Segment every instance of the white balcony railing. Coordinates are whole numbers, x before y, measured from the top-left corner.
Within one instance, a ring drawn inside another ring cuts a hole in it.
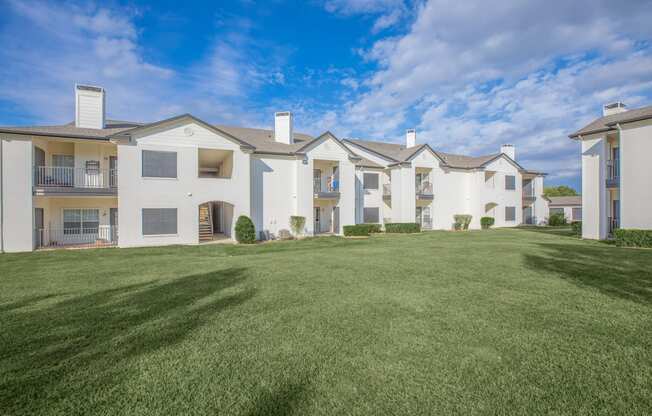
[[[47,227],[34,230],[34,242],[37,248],[77,247],[104,247],[117,245],[118,237],[118,226],[107,226],[101,225],[94,227],[64,228],[53,228]]]
[[[40,166],[34,168],[34,185],[41,187],[54,187],[87,188],[94,189],[101,188],[113,188],[117,187],[118,176],[117,175],[117,169],[95,169],[64,167]]]
[[[432,195],[433,193],[433,187],[432,183],[428,181],[423,181],[425,182],[422,182],[416,186],[416,192],[417,194],[428,195]]]

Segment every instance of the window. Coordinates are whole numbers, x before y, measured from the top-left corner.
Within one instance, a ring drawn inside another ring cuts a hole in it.
[[[177,208],[144,208],[142,211],[142,231],[143,235],[158,235],[177,234]]]
[[[364,173],[363,178],[363,188],[366,189],[375,190],[379,189],[379,175],[376,173]]]
[[[581,221],[582,219],[582,208],[576,207],[577,208],[572,208],[572,216],[573,221]]]
[[[363,222],[366,223],[378,223],[379,221],[379,209],[378,207],[374,207],[372,208],[364,208],[363,215]]]
[[[516,219],[516,208],[514,207],[505,207],[505,221],[515,221]]]
[[[559,214],[564,215],[564,209],[562,208],[550,208],[549,210],[549,214],[552,215]]]
[[[515,184],[516,184],[515,177],[514,175],[506,175],[505,178],[505,189],[508,190],[514,190],[516,189]]]
[[[99,226],[99,209],[64,209],[63,214],[64,234],[68,235],[81,234],[97,234]]]
[[[100,162],[98,161],[86,161],[85,164],[85,170],[86,174],[99,174],[100,168]]]
[[[177,178],[177,152],[142,150],[142,177],[165,178]]]

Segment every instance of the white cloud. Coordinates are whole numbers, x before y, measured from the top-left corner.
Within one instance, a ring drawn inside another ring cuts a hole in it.
[[[247,54],[255,50],[245,33],[247,28],[244,23],[238,25],[236,32],[226,34],[215,40],[205,56],[195,62],[188,62],[183,68],[174,68],[151,59],[140,43],[140,33],[135,24],[139,12],[128,8],[113,8],[67,3],[8,0],[7,5],[7,24],[0,33],[0,61],[12,64],[0,66],[0,96],[12,103],[25,120],[31,119],[40,123],[57,123],[70,121],[73,115],[73,85],[78,82],[104,86],[107,91],[107,109],[109,117],[139,121],[148,121],[188,112],[220,122],[254,122],[247,95],[265,84],[283,84],[284,76],[278,63]]]
[[[609,100],[622,99],[634,106],[652,98],[652,61],[649,41],[652,37],[652,3],[631,1],[626,7],[611,1],[580,0],[575,2],[557,1],[540,2],[431,0],[418,9],[416,19],[407,34],[378,40],[362,54],[366,60],[377,65],[377,71],[360,82],[362,93],[345,105],[340,117],[344,129],[368,137],[399,137],[404,128],[417,124],[420,130],[419,139],[429,139],[438,149],[476,154],[496,152],[502,142],[512,142],[517,145],[521,158],[533,168],[550,170],[552,177],[566,177],[578,174],[579,159],[576,145],[565,136],[599,114],[600,105]]]
[[[371,15],[378,16],[375,21],[372,28],[372,33],[377,33],[393,26],[403,19],[408,9],[407,8],[404,0],[328,0],[324,2],[324,7],[328,12],[343,16],[364,15]]]

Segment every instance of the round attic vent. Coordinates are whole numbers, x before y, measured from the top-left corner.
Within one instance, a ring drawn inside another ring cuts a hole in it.
[[[192,136],[194,134],[194,130],[190,127],[186,127],[184,130],[185,137],[186,136]]]

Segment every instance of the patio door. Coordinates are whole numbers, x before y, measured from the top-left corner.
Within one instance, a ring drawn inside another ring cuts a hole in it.
[[[314,210],[314,233],[318,233],[321,232],[320,223],[321,216],[320,213],[320,207],[315,207]]]
[[[313,169],[313,193],[317,193],[321,192],[321,170],[317,169]]]
[[[58,186],[74,186],[74,167],[75,163],[74,159],[74,155],[53,154],[52,157],[52,172],[50,172],[52,177],[47,179],[50,182]]]
[[[117,156],[109,156],[109,184],[112,188],[117,186],[117,175],[118,163]]]
[[[117,242],[118,234],[117,236],[118,230],[118,208],[110,208],[110,218],[109,216],[110,224],[110,229],[111,241],[113,242]]]
[[[340,227],[340,210],[338,206],[337,206],[333,208],[333,233],[337,234],[341,231],[339,231]]]
[[[416,207],[416,209],[415,222],[421,226],[422,224],[423,211],[422,207]]]
[[[44,212],[43,208],[34,208],[34,242],[35,247],[40,247],[43,245],[44,223]]]

